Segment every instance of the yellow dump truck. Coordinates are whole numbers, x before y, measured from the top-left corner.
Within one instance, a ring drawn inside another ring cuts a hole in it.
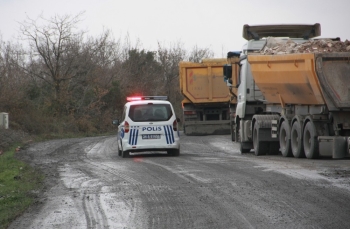
[[[311,159],[323,156],[337,158],[343,158],[349,156],[350,142],[350,52],[298,53],[271,55],[264,55],[259,53],[266,44],[266,40],[260,38],[259,33],[269,36],[287,37],[297,43],[301,44],[313,37],[320,35],[320,24],[312,25],[276,25],[251,27],[246,25],[244,29],[245,38],[252,38],[245,47],[247,49],[242,52],[240,64],[240,75],[232,74],[234,84],[238,89],[238,97],[234,127],[236,139],[241,145],[241,153],[248,152],[253,148],[256,155],[275,154],[280,151],[283,156],[306,157]]]
[[[228,59],[222,58],[217,58],[213,59],[203,59],[201,63],[187,62],[179,62],[180,82],[180,89],[184,98],[182,102],[183,114],[183,130],[186,135],[200,135],[223,134],[230,134],[231,121],[230,114],[234,114],[235,110],[236,98],[230,98],[234,95],[227,86],[223,73],[223,66],[228,63]]]

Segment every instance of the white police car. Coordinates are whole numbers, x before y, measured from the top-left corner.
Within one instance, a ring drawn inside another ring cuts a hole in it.
[[[176,116],[172,104],[167,100],[167,96],[140,96],[136,97],[127,97],[128,102],[125,104],[121,120],[113,120],[113,124],[118,125],[118,133],[117,137],[118,145],[118,155],[123,157],[129,157],[129,152],[154,151],[167,151],[168,154],[175,156],[179,156],[180,152],[180,141],[178,127],[179,120]]]

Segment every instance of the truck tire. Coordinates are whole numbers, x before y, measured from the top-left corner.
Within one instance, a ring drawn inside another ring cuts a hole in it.
[[[317,138],[316,129],[312,121],[309,121],[306,125],[304,130],[303,139],[304,150],[306,158],[310,159],[314,159],[319,157],[319,148]]]
[[[289,121],[283,121],[280,128],[279,140],[280,146],[280,150],[283,156],[285,157],[289,157],[293,156],[291,146],[291,128],[288,122]]]
[[[235,134],[234,132],[235,137],[235,141],[240,143],[240,152],[241,154],[248,153],[250,152],[251,148],[251,144],[250,144],[246,142],[241,142],[242,140],[242,138],[240,134],[239,124],[239,120],[234,126],[235,130]]]
[[[230,131],[231,129],[230,133],[231,131],[231,141],[233,141],[234,143],[235,139],[235,125],[231,124]]]
[[[305,157],[303,146],[302,137],[301,127],[299,122],[297,121],[293,123],[293,124],[291,132],[291,145],[292,153],[294,157],[299,158]]]
[[[255,154],[256,156],[265,155],[268,153],[270,149],[269,142],[266,142],[260,141],[259,136],[259,132],[260,130],[259,125],[257,122],[254,126],[253,135],[253,142]]]
[[[251,149],[250,146],[251,145],[244,142],[240,142],[240,152],[241,154],[245,153],[249,153]]]

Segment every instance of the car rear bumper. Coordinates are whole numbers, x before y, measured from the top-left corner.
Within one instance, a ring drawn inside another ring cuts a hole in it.
[[[134,152],[147,151],[165,151],[173,149],[179,149],[180,147],[180,140],[175,138],[175,141],[171,144],[164,143],[160,144],[158,141],[148,140],[147,139],[146,144],[141,144],[145,142],[146,141],[142,141],[140,142],[136,145],[130,145],[128,140],[126,139],[124,139],[122,140],[123,148],[124,151]]]

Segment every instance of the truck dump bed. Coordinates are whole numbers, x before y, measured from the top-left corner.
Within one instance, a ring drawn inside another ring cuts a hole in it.
[[[350,52],[341,52],[337,53],[309,53],[295,54],[273,55],[249,55],[248,58],[251,68],[253,77],[257,85],[263,94],[268,103],[287,104],[319,105],[326,104],[329,110],[337,110],[350,107]]]
[[[334,110],[345,109],[350,109],[350,52],[340,52],[338,53],[329,53],[315,54],[316,62],[316,72],[320,83],[324,98],[330,111]]]
[[[180,62],[180,85],[181,93],[189,100],[193,103],[228,103],[230,100],[230,94],[229,89],[224,81],[223,70],[223,65],[227,63],[226,59],[211,59],[205,60],[201,63],[185,62]]]
[[[230,111],[229,106],[230,102],[234,107],[237,100],[231,98],[230,90],[224,79],[223,66],[229,63],[227,59],[218,58],[214,59],[206,59],[202,60],[202,63],[186,62],[180,62],[179,66],[180,76],[180,89],[184,98],[182,102],[183,112],[183,130],[186,135],[202,135],[225,134],[230,134]]]

